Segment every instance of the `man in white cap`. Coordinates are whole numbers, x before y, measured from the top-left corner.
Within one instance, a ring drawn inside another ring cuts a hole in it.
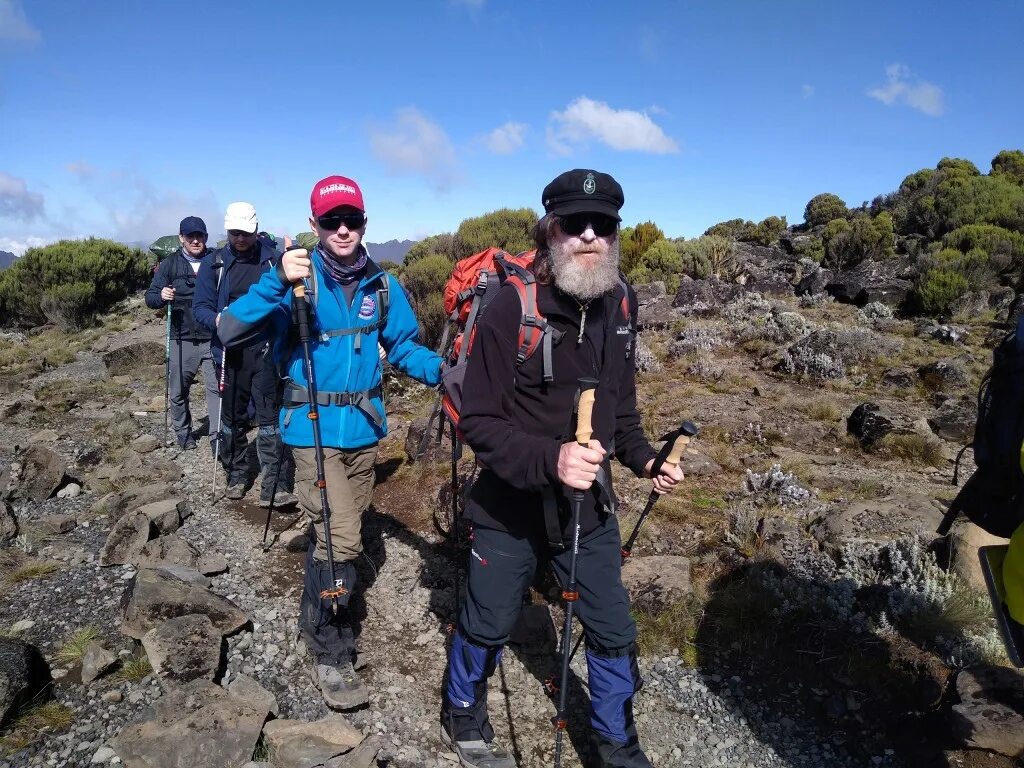
[[[282,506],[296,503],[297,499],[291,491],[291,478],[278,428],[278,416],[280,405],[278,373],[268,351],[268,339],[259,328],[248,338],[235,341],[226,353],[216,332],[220,314],[227,305],[247,292],[274,263],[281,254],[257,238],[259,226],[255,208],[248,202],[235,202],[227,206],[224,223],[227,234],[227,244],[205,256],[199,269],[193,311],[197,322],[212,331],[211,349],[215,361],[223,361],[226,371],[222,406],[220,458],[227,476],[226,498],[238,500],[244,497],[247,483],[246,436],[250,398],[254,403],[258,425],[257,449],[261,467],[261,504]]]

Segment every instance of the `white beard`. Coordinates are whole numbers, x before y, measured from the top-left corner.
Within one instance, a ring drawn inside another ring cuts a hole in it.
[[[609,245],[606,257],[593,266],[584,265],[563,245],[550,245],[549,252],[554,283],[558,288],[582,301],[589,301],[611,291],[618,282],[620,249],[618,236]]]

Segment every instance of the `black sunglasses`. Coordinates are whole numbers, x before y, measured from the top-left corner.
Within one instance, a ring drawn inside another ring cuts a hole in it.
[[[317,217],[317,222],[320,227],[325,230],[334,231],[338,230],[343,223],[347,230],[357,230],[363,227],[366,222],[366,217],[364,213],[360,212],[347,212],[343,213],[330,213]]]
[[[241,230],[228,230],[227,235],[234,237],[256,237],[256,232],[249,232]]]
[[[572,236],[579,236],[590,226],[596,235],[600,237],[608,237],[616,232],[618,223],[614,218],[603,214],[589,213],[578,213],[559,217],[559,226],[565,234]]]

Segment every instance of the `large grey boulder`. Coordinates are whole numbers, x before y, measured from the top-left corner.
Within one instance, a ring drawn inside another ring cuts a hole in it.
[[[142,638],[142,643],[154,672],[164,682],[188,682],[199,678],[213,680],[220,665],[223,637],[205,614],[190,614],[169,619],[149,630]]]
[[[156,532],[149,517],[142,513],[130,512],[121,516],[113,525],[100,553],[100,566],[135,564],[139,558],[145,545]]]
[[[935,531],[945,511],[940,503],[931,497],[919,494],[908,494],[901,496],[890,496],[878,499],[855,501],[842,506],[828,508],[821,517],[811,525],[810,532],[822,546],[836,550],[843,548],[856,552],[872,546],[880,546],[907,536],[913,536],[927,546],[937,537]]]
[[[963,397],[959,398],[951,398],[943,402],[939,407],[927,420],[929,426],[934,433],[943,439],[965,444],[970,442],[973,438],[977,417],[977,400],[972,397]]]
[[[165,359],[165,350],[162,344],[149,341],[137,341],[107,352],[102,355],[104,363],[110,375],[130,374],[150,365],[163,364]]]
[[[847,419],[847,432],[855,438],[862,446],[869,447],[874,445],[891,432],[894,428],[890,415],[884,412],[878,404],[870,402],[865,402],[858,405]]]
[[[123,516],[114,524],[100,553],[100,566],[107,566],[134,563],[138,560],[146,543],[150,537],[152,529],[152,524],[148,516],[142,513],[130,513]]]
[[[343,755],[329,759],[324,764],[324,768],[374,768],[377,764],[377,755],[383,747],[383,742],[381,736],[370,736],[358,746]]]
[[[351,750],[363,741],[363,734],[351,725],[342,715],[333,714],[314,722],[308,722],[284,719],[268,722],[264,728],[263,735],[269,749],[274,756],[275,764],[282,768],[312,768],[323,764],[328,760]]]
[[[150,519],[160,535],[172,533],[179,528],[183,520],[188,517],[187,506],[184,501],[174,498],[151,502],[139,507],[136,511],[145,514]]]
[[[244,674],[240,674],[232,678],[227,688],[231,696],[251,704],[256,708],[266,708],[276,717],[279,713],[279,706],[275,695],[264,688],[254,679]]]
[[[201,554],[196,548],[175,534],[168,534],[154,539],[144,544],[137,555],[130,561],[142,567],[156,568],[173,565],[181,566],[198,571],[198,565]]]
[[[52,681],[48,665],[36,647],[24,641],[13,638],[0,637],[0,726],[15,714],[20,707],[30,701],[37,701],[47,692]]]
[[[939,391],[964,387],[969,384],[970,378],[962,362],[952,359],[941,359],[919,367],[918,374],[925,386],[932,390]]]
[[[705,280],[701,279],[696,280],[684,278],[672,302],[672,306],[681,310],[686,314],[712,314],[718,312],[728,303],[740,295],[743,291],[742,287],[734,284],[725,283],[713,278]]]
[[[833,274],[825,290],[838,301],[862,306],[874,302],[880,302],[894,309],[902,307],[913,288],[913,284],[907,264],[897,258],[878,262],[867,260],[848,270]]]
[[[230,696],[227,691],[205,680],[198,680],[167,691],[156,703],[154,719],[124,727],[110,744],[127,768],[239,768],[250,761],[269,710]]]
[[[188,583],[164,571],[151,569],[142,569],[132,578],[121,600],[121,632],[129,636],[141,640],[149,630],[169,619],[190,614],[205,614],[221,634],[232,634],[247,624],[249,619],[235,604],[205,589]]]
[[[965,746],[991,750],[1013,758],[1024,752],[1024,677],[1018,671],[1005,667],[984,665],[965,669],[958,674],[956,684],[961,703],[953,706],[951,714],[953,735]]]
[[[655,555],[628,558],[621,571],[623,582],[630,594],[633,607],[651,613],[657,613],[681,600],[691,592],[690,561],[688,557],[669,555]]]
[[[171,486],[165,482],[157,482],[130,488],[123,491],[108,493],[97,502],[93,509],[94,512],[119,517],[125,512],[156,501],[174,497],[175,493]]]
[[[43,445],[33,444],[18,452],[11,467],[9,494],[10,499],[29,501],[40,503],[54,494],[61,485],[67,466],[57,453]]]

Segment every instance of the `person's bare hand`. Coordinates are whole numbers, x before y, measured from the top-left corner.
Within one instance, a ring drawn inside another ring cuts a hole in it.
[[[301,248],[297,248],[285,252],[282,257],[281,264],[287,280],[290,284],[303,279],[309,278],[311,274],[311,261],[307,250]]]
[[[684,479],[684,473],[680,467],[663,461],[659,474],[653,477],[653,490],[659,494],[663,494],[671,492],[677,484]],[[650,475],[653,467],[654,458],[646,464],[645,468],[646,474]]]
[[[567,486],[579,490],[586,490],[593,484],[600,466],[605,457],[606,452],[598,440],[590,440],[587,448],[575,442],[564,443],[560,449],[557,468],[559,480]]]
[[[174,300],[175,295],[175,291],[173,287],[169,286],[165,286],[161,291],[160,295],[162,299],[166,302],[170,302]]]

